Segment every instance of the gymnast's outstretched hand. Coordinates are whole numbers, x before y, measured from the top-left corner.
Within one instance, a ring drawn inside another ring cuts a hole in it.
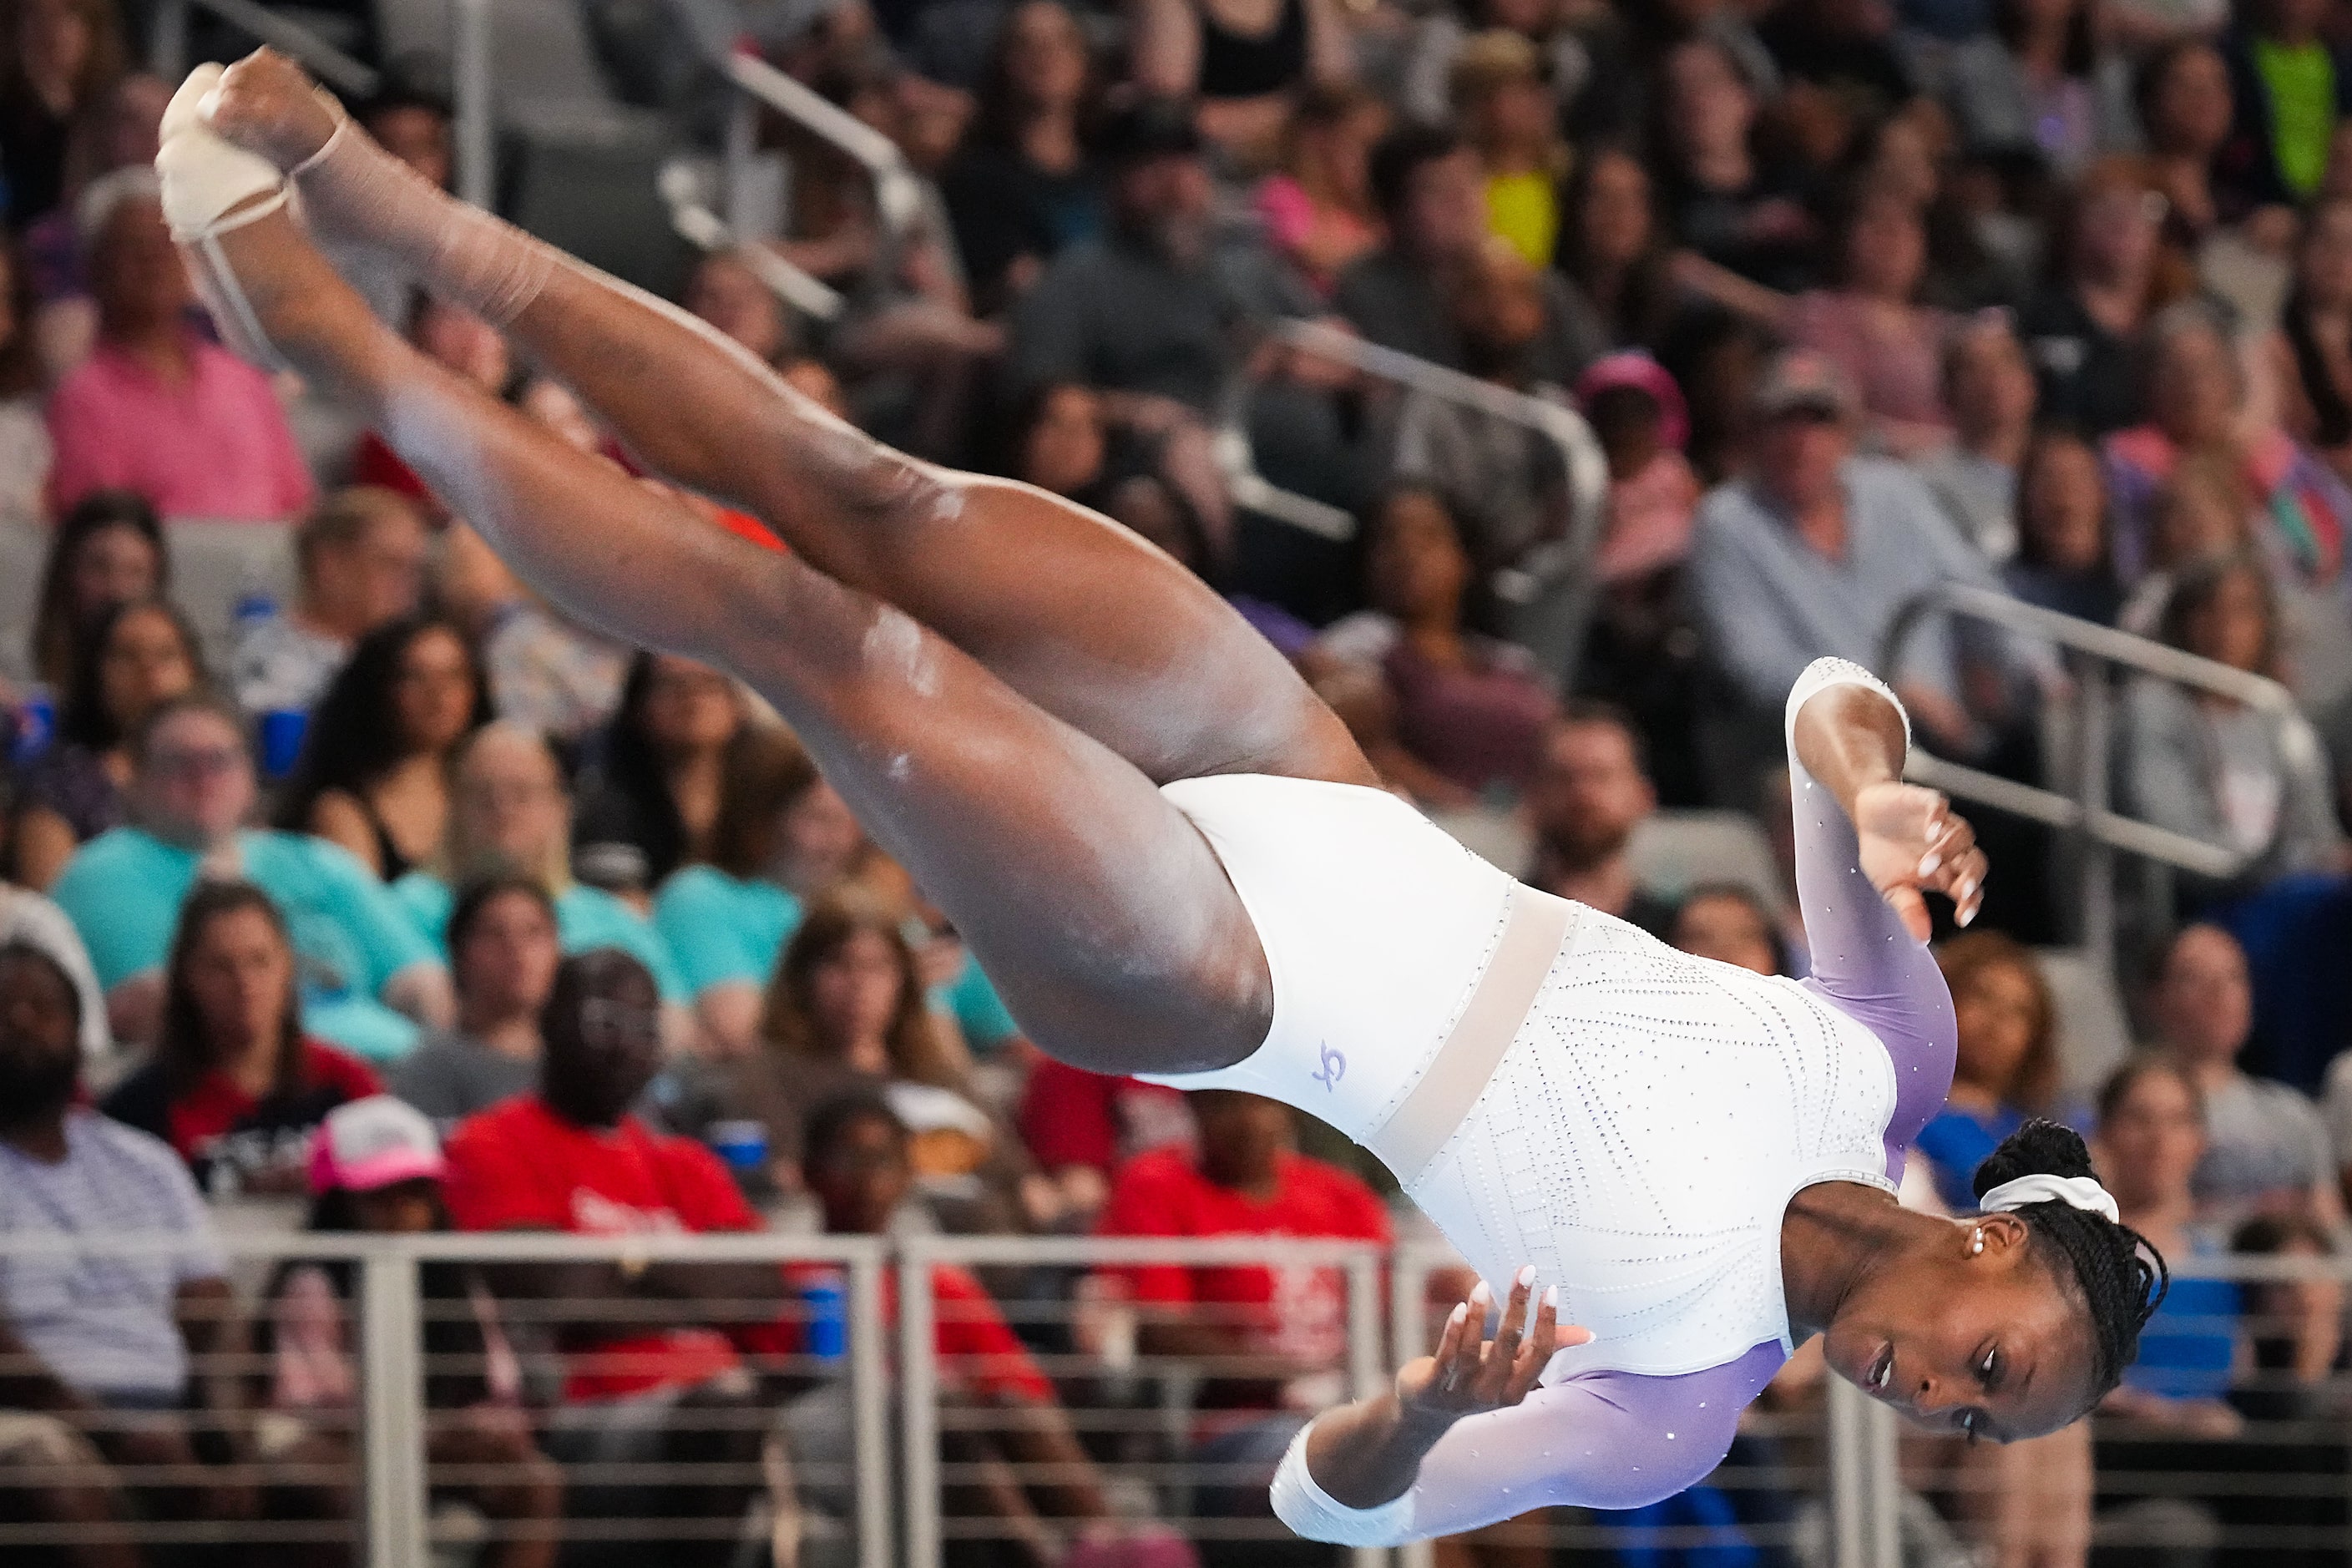
[[[1495,1341],[1484,1340],[1484,1324],[1492,1296],[1482,1280],[1467,1301],[1454,1309],[1434,1354],[1410,1361],[1396,1375],[1395,1396],[1408,1421],[1417,1425],[1448,1425],[1465,1416],[1516,1405],[1527,1396],[1557,1348],[1585,1342],[1591,1336],[1581,1328],[1559,1328],[1556,1288],[1547,1289],[1540,1302],[1531,1302],[1535,1269],[1522,1269],[1509,1294]]]
[[[1954,901],[1958,924],[1969,925],[1980,906],[1988,858],[1976,846],[1972,828],[1937,791],[1897,782],[1881,782],[1862,788],[1853,799],[1853,817],[1859,843],[1861,869],[1919,942],[1927,941],[1931,927],[1923,894],[1929,891],[1943,893]]]

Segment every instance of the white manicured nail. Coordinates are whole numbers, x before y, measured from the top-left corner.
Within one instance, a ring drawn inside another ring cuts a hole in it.
[[[1469,1310],[1467,1303],[1457,1303],[1451,1312],[1448,1321],[1449,1327],[1458,1327],[1466,1321]]]
[[[1492,1292],[1487,1283],[1482,1279],[1475,1288],[1469,1299],[1469,1305],[1484,1310],[1492,1300]]]
[[[1918,874],[1922,879],[1932,877],[1942,864],[1940,858],[1937,854],[1931,852],[1923,858],[1919,864]]]
[[[1535,1281],[1537,1271],[1534,1265],[1530,1264],[1523,1267],[1516,1278],[1516,1286],[1522,1289],[1530,1289]]]
[[[1556,1284],[1547,1288],[1542,1298],[1542,1307],[1556,1311],[1559,1304],[1559,1288]]]

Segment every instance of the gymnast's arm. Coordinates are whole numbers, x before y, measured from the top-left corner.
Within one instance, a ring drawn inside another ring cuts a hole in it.
[[[1908,748],[1907,716],[1891,690],[1858,665],[1824,658],[1810,666],[1790,694],[1786,717],[1800,901],[1812,956],[1811,990],[1879,1036],[1897,1069],[1897,1106],[1887,1137],[1899,1147],[1936,1112],[1948,1089],[1957,1048],[1951,998],[1926,942],[1929,929],[1924,892],[1938,891],[1955,899],[1962,924],[1974,918],[1987,866],[1969,826],[1937,792],[1899,782]]]
[[[1530,1392],[1520,1404],[1457,1420],[1430,1442],[1397,1496],[1373,1506],[1352,1508],[1337,1501],[1329,1489],[1353,1478],[1351,1465],[1317,1433],[1364,1406],[1328,1413],[1294,1441],[1272,1485],[1274,1510],[1287,1526],[1305,1538],[1350,1545],[1386,1545],[1461,1532],[1550,1505],[1627,1510],[1653,1503],[1700,1481],[1720,1463],[1736,1435],[1738,1415],[1761,1391],[1786,1358],[1779,1343],[1770,1342],[1724,1365],[1670,1378],[1597,1371]]]

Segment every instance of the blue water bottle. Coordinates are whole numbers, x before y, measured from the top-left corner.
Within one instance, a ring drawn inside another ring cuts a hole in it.
[[[822,1363],[838,1363],[847,1352],[847,1294],[845,1283],[838,1274],[829,1273],[803,1287],[801,1294],[807,1313],[806,1352]]]
[[[16,714],[16,730],[9,747],[11,761],[20,766],[30,763],[46,752],[55,739],[56,711],[54,698],[47,686],[37,684],[28,687]]]

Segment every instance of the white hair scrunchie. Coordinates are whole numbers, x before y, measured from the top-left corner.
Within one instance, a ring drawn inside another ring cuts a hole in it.
[[[1987,1213],[2012,1211],[2034,1203],[2058,1200],[2074,1208],[2099,1214],[2111,1223],[2120,1223],[2119,1208],[2111,1194],[2095,1178],[2086,1176],[2065,1177],[2037,1172],[2000,1184],[1984,1194],[1979,1200],[1980,1208]]]

